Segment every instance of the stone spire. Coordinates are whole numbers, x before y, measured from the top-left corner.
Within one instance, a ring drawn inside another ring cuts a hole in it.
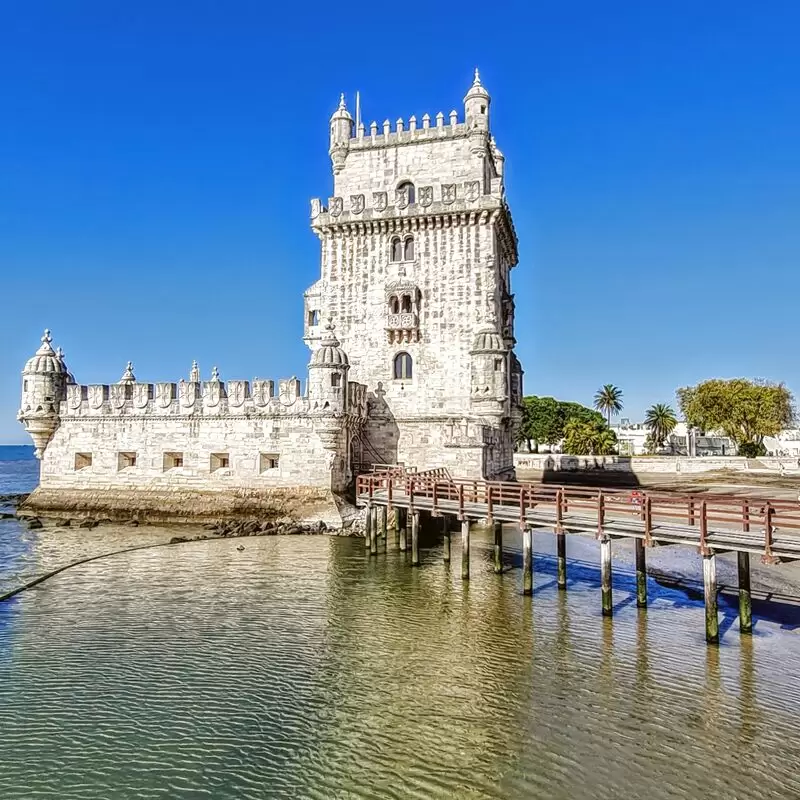
[[[217,367],[213,366],[210,380],[214,382],[219,382],[220,380],[219,372]]]
[[[128,361],[125,371],[122,376],[119,383],[131,383],[136,382],[136,378],[133,371],[133,365],[131,361]]]
[[[478,130],[484,132],[489,132],[489,107],[491,99],[481,81],[478,69],[476,67],[473,83],[464,99],[466,124],[469,131]]]
[[[201,381],[199,367],[197,361],[193,359],[192,365],[189,376],[189,382],[197,383]]]
[[[354,132],[354,121],[346,107],[344,94],[341,94],[339,104],[330,121],[330,146],[329,153],[331,157],[334,174],[338,174],[344,166],[349,150],[349,144]]]

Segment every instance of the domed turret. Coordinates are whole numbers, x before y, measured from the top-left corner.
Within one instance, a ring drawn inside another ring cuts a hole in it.
[[[353,136],[354,123],[352,117],[346,107],[344,93],[340,98],[339,106],[332,116],[330,122],[330,147],[329,151],[332,161],[334,174],[338,174],[344,166],[349,149],[350,140]]]
[[[489,129],[489,108],[491,99],[487,91],[481,82],[479,73],[476,67],[473,84],[464,99],[465,109],[465,118],[468,131],[476,130],[488,133]]]
[[[489,324],[478,329],[474,336],[471,351],[471,405],[478,413],[503,416],[506,412],[507,400],[509,394],[508,375],[508,351],[499,332],[494,325]]]
[[[333,331],[333,325],[328,323],[317,347],[313,352],[309,366],[309,396],[313,410],[341,413],[345,410],[346,404],[347,375],[349,368],[349,360]]]
[[[18,413],[18,418],[33,438],[37,457],[41,458],[48,443],[59,423],[59,406],[66,396],[66,384],[75,382],[66,366],[62,351],[55,351],[52,346],[52,338],[49,330],[45,330],[40,346],[36,352],[27,362],[22,372],[23,379],[21,408]]]

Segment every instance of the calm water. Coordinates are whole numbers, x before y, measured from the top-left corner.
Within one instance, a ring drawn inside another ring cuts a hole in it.
[[[439,549],[425,550],[422,568],[412,570],[403,554],[391,550],[370,561],[361,541],[311,536],[202,542],[119,555],[67,571],[0,607],[0,798],[326,798],[795,798],[800,796],[800,729],[800,633],[791,625],[758,619],[755,637],[739,641],[734,611],[725,610],[722,647],[709,650],[702,641],[703,606],[680,593],[651,586],[654,602],[645,614],[630,604],[630,578],[617,572],[614,622],[601,619],[592,543],[572,570],[568,593],[555,591],[553,562],[538,557],[533,599],[520,597],[519,553],[512,553],[504,576],[491,574],[488,547],[480,541],[473,551],[473,578],[466,587],[458,577],[458,548],[454,547],[454,570],[443,567]],[[171,536],[165,529],[98,528],[94,531],[24,531],[8,520],[0,522],[0,571],[8,582],[84,554]]]

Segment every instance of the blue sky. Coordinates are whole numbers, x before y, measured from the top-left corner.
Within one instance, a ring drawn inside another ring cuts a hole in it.
[[[672,402],[675,388],[709,377],[757,376],[783,381],[798,392],[798,298],[800,294],[800,5],[795,2],[519,2],[441,2],[418,6],[222,1],[41,2],[3,4],[0,10],[0,288],[0,443],[28,441],[17,421],[19,371],[48,325],[80,382],[114,382],[130,357],[141,380],[179,379],[196,357],[205,375],[217,363],[223,378],[304,376],[308,353],[302,342],[302,290],[318,276],[318,244],[308,226],[308,198],[331,194],[326,124],[340,93],[360,91],[366,121],[459,109],[476,64],[493,98],[493,130],[507,158],[507,189],[520,241],[520,263],[514,274],[520,354],[528,392],[589,403],[598,385],[611,381],[624,389],[625,415],[637,418],[653,402]]]

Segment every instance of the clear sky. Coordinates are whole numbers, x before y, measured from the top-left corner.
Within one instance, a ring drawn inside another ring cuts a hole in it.
[[[674,388],[709,377],[767,377],[799,391],[800,335],[800,4],[795,1],[546,2],[322,3],[314,2],[40,0],[0,4],[0,443],[29,441],[14,417],[19,404],[19,371],[49,326],[79,382],[114,382],[130,357],[140,380],[178,380],[196,357],[205,376],[216,363],[223,379],[304,375],[309,354],[302,342],[302,291],[318,276],[318,242],[309,229],[309,198],[332,192],[326,125],[341,92],[360,90],[365,122],[459,109],[476,64],[492,97],[493,130],[507,159],[507,190],[520,242],[520,263],[514,273],[518,338],[526,391],[589,403],[600,383],[612,382],[624,389],[625,415],[636,419],[653,402],[674,402]]]

